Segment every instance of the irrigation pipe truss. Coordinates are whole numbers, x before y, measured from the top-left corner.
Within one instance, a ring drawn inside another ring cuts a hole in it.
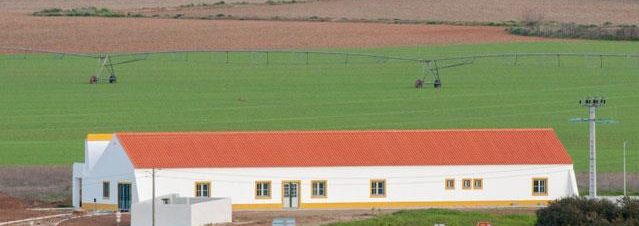
[[[600,53],[511,53],[493,54],[475,55],[429,58],[390,56],[364,53],[344,52],[318,51],[292,50],[286,49],[275,50],[267,49],[246,50],[238,49],[196,50],[178,50],[158,51],[142,52],[124,53],[102,54],[91,54],[68,52],[16,47],[0,47],[1,50],[14,51],[22,53],[46,53],[60,55],[64,55],[95,58],[102,58],[107,55],[113,58],[120,57],[141,56],[157,54],[204,53],[264,53],[262,54],[277,53],[306,54],[339,55],[344,56],[352,56],[367,57],[381,59],[407,61],[422,63],[428,63],[436,61],[458,60],[462,60],[486,58],[515,57],[552,56],[558,57],[567,56],[600,57],[616,57],[639,58],[639,54],[622,54]]]
[[[507,53],[475,55],[445,57],[427,58],[413,57],[391,56],[364,53],[344,52],[318,51],[313,51],[282,49],[281,50],[261,49],[248,50],[236,49],[200,50],[177,50],[124,53],[90,54],[66,52],[27,48],[5,47],[0,47],[0,50],[10,51],[20,54],[24,53],[25,59],[28,53],[43,53],[59,55],[62,58],[67,55],[72,56],[94,58],[100,60],[100,64],[97,75],[104,70],[114,74],[112,66],[146,60],[149,55],[160,54],[178,54],[201,53],[221,53],[226,54],[226,63],[230,63],[229,56],[232,53],[264,54],[265,58],[265,63],[269,65],[269,54],[282,53],[290,54],[305,55],[306,59],[306,64],[309,64],[309,57],[311,54],[316,55],[331,55],[344,57],[343,64],[348,64],[350,57],[365,57],[375,59],[377,63],[385,63],[390,60],[398,61],[411,62],[423,65],[422,74],[425,81],[428,73],[432,75],[432,82],[437,89],[441,84],[439,71],[443,69],[457,67],[474,63],[476,59],[489,58],[513,58],[513,65],[517,65],[519,58],[532,57],[556,57],[557,65],[561,67],[561,57],[574,57],[599,58],[599,67],[604,68],[605,58],[635,58],[639,59],[639,54],[622,54],[600,53]],[[137,57],[134,59],[123,60],[119,62],[111,61],[115,58]]]

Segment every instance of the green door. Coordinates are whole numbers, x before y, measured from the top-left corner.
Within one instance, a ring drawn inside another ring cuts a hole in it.
[[[118,183],[118,210],[123,212],[127,212],[130,210],[131,202],[131,184],[125,183]]]

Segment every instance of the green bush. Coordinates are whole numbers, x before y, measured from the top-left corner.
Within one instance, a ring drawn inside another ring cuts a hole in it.
[[[608,200],[603,199],[599,200],[595,199],[590,199],[583,197],[571,197],[551,202],[548,207],[540,209],[536,212],[537,216],[537,220],[536,225],[540,226],[553,225],[639,225],[639,200],[630,199],[626,197],[614,203]]]
[[[115,12],[110,9],[106,8],[86,7],[82,8],[76,8],[68,10],[64,10],[57,8],[52,8],[46,9],[33,13],[33,15],[38,16],[67,16],[90,17],[123,17],[127,15]],[[127,14],[136,17],[141,17],[141,14]]]
[[[49,8],[36,12],[33,13],[34,16],[62,16],[62,14],[63,10],[59,8]]]
[[[639,40],[639,27],[632,25],[623,25],[615,26],[609,23],[599,26],[592,24],[587,25],[571,23],[547,23],[543,24],[538,24],[534,26],[512,26],[507,29],[507,31],[513,34],[519,35],[561,38],[589,39],[600,40],[624,40],[628,41],[633,40]]]

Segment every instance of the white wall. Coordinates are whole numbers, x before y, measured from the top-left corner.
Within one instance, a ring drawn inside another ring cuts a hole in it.
[[[320,167],[298,168],[228,168],[206,169],[161,169],[156,172],[156,195],[175,193],[185,197],[194,197],[195,181],[211,181],[211,197],[230,197],[235,204],[281,203],[281,180],[301,180],[301,203],[309,203],[380,202],[468,201],[533,200],[552,200],[565,196],[578,195],[571,165],[506,165],[502,166],[422,166],[382,167]],[[255,199],[254,183],[258,180],[272,180],[272,199]],[[369,179],[386,179],[387,193],[386,198],[370,198]],[[311,198],[310,180],[327,180],[327,198],[321,199]],[[532,177],[548,177],[548,196],[532,196]],[[138,182],[139,200],[151,199],[151,178],[140,178]],[[483,178],[483,190],[461,190],[462,178]],[[446,178],[454,178],[456,182],[456,190],[445,190],[444,184]],[[137,169],[136,176],[148,175],[149,170]]]
[[[105,151],[107,147],[110,142],[109,140],[99,140],[95,141],[85,140],[85,159],[84,164],[85,168],[85,172],[89,172],[95,165],[98,161],[98,160],[102,155]]]
[[[210,201],[197,203],[192,205],[190,209],[191,211],[191,225],[204,225],[212,223],[225,223],[232,222],[232,204],[231,199],[227,198],[221,199],[215,199]]]
[[[109,143],[104,152],[94,166],[83,180],[83,203],[93,203],[95,198],[95,203],[108,204],[117,204],[117,183],[131,183],[132,202],[135,202],[137,197],[135,185],[134,169],[132,164],[116,137],[114,137]],[[102,184],[105,180],[110,182],[110,196],[108,199],[104,199],[102,195]]]
[[[207,201],[196,203],[184,203],[180,204],[172,203],[167,205],[162,202],[161,198],[171,198],[167,196],[156,197],[156,213],[155,218],[157,226],[188,226],[186,225],[198,226],[215,223],[227,223],[232,221],[232,215],[231,200],[227,198],[217,198]],[[152,224],[152,204],[150,199],[133,205],[131,211],[131,226],[147,226]],[[183,199],[181,201],[187,201]]]
[[[156,226],[184,226],[191,225],[191,216],[190,207],[185,205],[163,205],[159,199],[156,199]],[[152,215],[151,208],[152,206],[150,201],[146,202],[142,202],[136,203],[132,206],[131,213],[131,226],[147,226],[152,225]]]
[[[77,208],[79,208],[80,203],[80,199],[81,179],[85,176],[84,173],[84,164],[82,163],[73,163],[72,180],[72,205]]]

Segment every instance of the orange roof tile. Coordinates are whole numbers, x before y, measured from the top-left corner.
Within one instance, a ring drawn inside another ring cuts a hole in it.
[[[339,166],[405,166],[428,165],[500,165],[523,164],[572,164],[572,160],[552,129],[469,129],[467,130],[396,130],[374,131],[294,131],[272,132],[193,132],[171,133],[117,133],[116,135],[136,168],[213,168],[236,167],[316,167]]]

